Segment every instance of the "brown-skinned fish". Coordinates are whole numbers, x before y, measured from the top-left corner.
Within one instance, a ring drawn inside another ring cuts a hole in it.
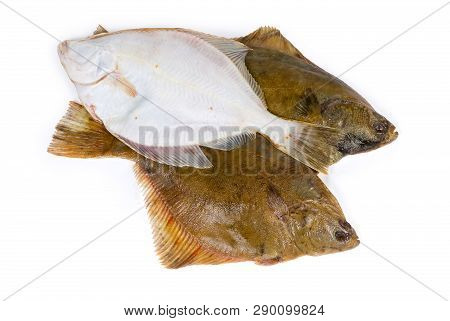
[[[234,39],[253,49],[246,56],[245,62],[248,70],[262,90],[269,111],[279,117],[311,123],[332,128],[337,128],[342,131],[341,138],[334,146],[329,146],[325,152],[328,156],[328,165],[332,165],[345,156],[365,152],[376,149],[392,142],[399,136],[395,126],[383,116],[376,112],[369,102],[344,82],[319,67],[304,56],[289,40],[284,37],[278,29],[271,27],[262,27],[247,35]],[[93,35],[108,33],[100,25]]]
[[[336,200],[312,170],[275,149],[267,140],[260,136],[238,149],[227,152],[201,148],[215,166],[210,169],[175,168],[153,162],[137,154],[107,132],[101,124],[92,119],[83,107],[72,102],[70,109],[58,126],[49,150],[53,154],[70,157],[88,158],[97,157],[120,157],[134,161],[136,177],[143,189],[146,203],[152,223],[157,251],[162,262],[166,267],[175,268],[193,264],[214,264],[243,261],[252,261],[262,264],[273,264],[305,255],[319,255],[351,249],[360,243],[355,231],[346,220]],[[254,49],[246,57],[246,66],[263,91],[269,111],[278,116],[340,129],[345,135],[327,151],[331,155],[329,166],[347,155],[375,149],[393,141],[398,135],[391,123],[375,111],[369,103],[346,84],[320,68],[302,55],[277,29],[264,27],[247,36],[235,39]],[[107,33],[102,27],[96,33]]]
[[[174,167],[157,163],[145,158],[129,148],[109,133],[100,122],[93,119],[83,106],[71,101],[68,112],[58,124],[48,151],[55,155],[80,158],[121,157],[135,162],[134,168],[137,180],[143,191],[145,201],[152,224],[156,250],[163,265],[169,268],[177,268],[194,264],[218,264],[232,262],[253,261],[259,264],[274,264],[306,255],[320,255],[347,250],[359,245],[358,235],[346,220],[338,203],[313,170],[274,148],[270,142],[260,135],[240,148],[230,151],[222,151],[202,147],[203,151],[215,166],[207,169],[198,169]]]
[[[394,125],[381,115],[360,95],[344,82],[325,71],[310,61],[282,35],[280,31],[271,27],[262,27],[246,36],[234,39],[252,48],[246,57],[246,66],[263,91],[269,110],[274,114],[284,118],[297,120],[340,129],[343,133],[342,139],[328,151],[331,156],[329,165],[338,161],[345,156],[373,150],[383,146],[395,140],[398,134]]]
[[[329,140],[327,144],[321,146],[321,153],[325,156],[320,158],[326,167],[335,163],[345,156],[364,152],[378,148],[391,142],[397,138],[398,134],[394,126],[384,117],[378,113],[374,109],[363,97],[342,81],[322,69],[310,61],[283,36],[278,29],[267,27],[262,27],[246,36],[234,39],[253,49],[245,56],[245,65],[262,90],[267,105],[268,111],[274,115],[273,122],[277,122],[277,117],[309,123],[340,130],[337,140]],[[98,36],[109,33],[100,26],[93,35]],[[267,122],[266,127],[271,126],[271,122]]]

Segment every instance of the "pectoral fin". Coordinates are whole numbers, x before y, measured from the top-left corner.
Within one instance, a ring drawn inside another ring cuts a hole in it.
[[[115,71],[109,74],[108,75],[108,80],[111,86],[112,86],[123,92],[127,95],[133,98],[137,96],[139,94],[138,93],[134,85],[125,77],[118,71]]]
[[[321,107],[319,103],[316,95],[311,88],[307,88],[304,92],[300,97],[295,107],[299,115],[303,117],[307,117],[310,119],[319,119],[321,116]]]

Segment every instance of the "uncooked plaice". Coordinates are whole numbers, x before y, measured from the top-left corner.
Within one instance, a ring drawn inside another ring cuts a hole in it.
[[[235,39],[254,49],[246,57],[246,64],[249,71],[258,83],[263,91],[270,112],[284,118],[292,119],[340,129],[343,135],[338,143],[334,146],[328,146],[330,165],[338,161],[345,156],[373,150],[385,145],[395,140],[398,135],[393,124],[380,114],[360,95],[344,82],[325,71],[310,61],[283,36],[278,29],[267,27],[262,27],[247,36]]]
[[[176,268],[193,264],[214,264],[244,261],[254,261],[260,264],[274,264],[306,255],[320,255],[347,250],[359,245],[357,234],[346,220],[338,203],[313,170],[274,148],[270,142],[260,135],[240,148],[230,151],[220,151],[207,148],[202,148],[215,167],[205,169],[197,169],[167,166],[147,159],[132,150],[113,136],[80,105],[72,102],[67,113],[57,126],[49,151],[55,155],[80,158],[121,157],[135,162],[134,169],[139,184],[142,188],[153,230],[156,250],[165,267]]]
[[[134,162],[134,170],[138,183],[141,187],[152,226],[156,250],[163,265],[169,268],[177,268],[189,265],[251,261],[264,265],[282,262],[306,255],[319,255],[349,250],[359,245],[358,235],[346,219],[337,201],[320,179],[315,170],[289,156],[271,143],[270,138],[259,134],[240,140],[233,150],[219,150],[216,145],[198,147],[211,166],[201,168],[170,166],[153,160],[111,133],[91,107],[71,101],[68,111],[58,124],[48,152],[60,156],[82,158],[118,157]],[[255,83],[251,87],[260,89],[255,91],[269,112],[286,120],[292,120],[333,129],[335,140],[329,140],[319,169],[325,169],[345,156],[373,150],[392,142],[398,135],[394,125],[381,115],[360,95],[342,81],[323,70],[308,59],[275,28],[263,27],[244,37],[234,39],[252,49],[245,55],[245,66]],[[95,33],[94,38],[109,33],[100,26]]]
[[[207,168],[213,166],[199,147],[204,146],[221,150],[231,150],[254,138],[257,133],[263,134],[273,142],[274,146],[299,161],[314,169],[325,173],[330,162],[327,150],[341,141],[341,132],[333,128],[274,116],[267,108],[263,94],[258,84],[249,73],[245,64],[245,57],[250,49],[240,42],[185,29],[155,29],[138,29],[96,34],[86,38],[61,42],[58,47],[59,56],[69,78],[75,86],[81,101],[95,119],[101,120],[107,130],[131,148],[150,159],[165,164],[182,167]]]

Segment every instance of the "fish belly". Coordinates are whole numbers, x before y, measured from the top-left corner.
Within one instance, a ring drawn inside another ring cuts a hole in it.
[[[126,97],[128,93],[121,93],[122,99],[111,99],[105,94],[99,113],[107,128],[113,132],[119,131],[129,139],[139,141],[143,126],[164,138],[159,140],[156,146],[174,146],[196,144],[201,144],[203,140],[222,138],[230,127],[242,129],[250,126],[257,127],[267,119],[267,112],[258,98],[233,62],[224,54],[208,43],[192,35],[177,31],[154,31],[141,34],[133,40],[140,44],[140,50],[134,50],[132,44],[128,53],[122,41],[121,54],[118,58],[119,74],[136,88],[137,95]],[[215,135],[203,136],[198,133],[208,127]],[[176,133],[187,127],[192,130],[177,137]]]

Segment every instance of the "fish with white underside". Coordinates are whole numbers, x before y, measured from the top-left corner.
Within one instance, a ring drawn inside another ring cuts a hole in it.
[[[250,49],[239,42],[184,29],[140,29],[115,32],[105,32],[80,40],[64,41],[57,47],[61,61],[69,77],[76,87],[81,102],[96,120],[101,121],[109,132],[140,154],[152,160],[172,166],[206,168],[213,166],[199,146],[229,151],[240,146],[260,133],[269,138],[276,148],[315,170],[326,172],[330,157],[326,151],[340,139],[342,135],[339,130],[298,121],[283,119],[270,113],[267,109],[262,91],[245,66],[245,56]]]
[[[265,265],[276,264],[307,255],[316,256],[349,250],[359,245],[358,234],[347,221],[337,201],[313,170],[280,152],[260,135],[240,148],[229,152],[202,148],[213,164],[214,168],[194,170],[189,168],[173,167],[156,163],[136,153],[110,134],[101,123],[95,121],[81,105],[71,101],[68,111],[58,124],[48,151],[54,155],[78,158],[100,158],[119,157],[133,162],[137,181],[141,187],[152,226],[156,251],[163,265],[169,268],[178,268],[195,264],[218,264],[234,262],[251,261]]]

